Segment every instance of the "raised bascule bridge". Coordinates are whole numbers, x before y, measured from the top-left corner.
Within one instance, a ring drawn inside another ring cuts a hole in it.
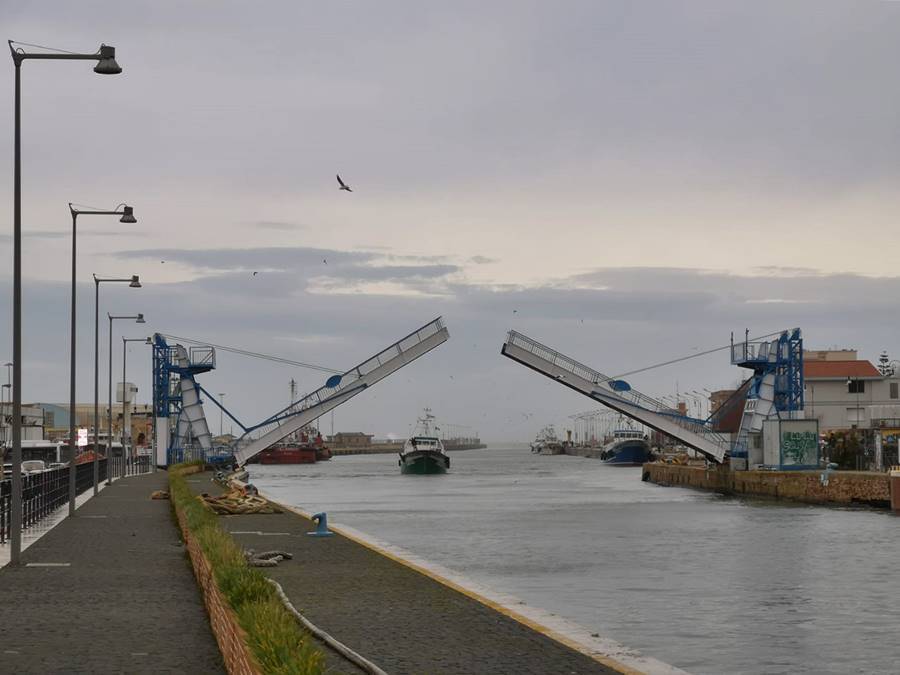
[[[255,424],[245,425],[212,394],[202,387],[196,377],[215,368],[215,346],[203,345],[187,348],[179,344],[169,346],[165,334],[154,335],[153,371],[154,375],[154,412],[156,419],[156,460],[158,465],[167,465],[223,451],[214,447],[206,418],[204,403],[213,403],[242,430],[242,435],[229,447],[224,449],[228,460],[242,466],[255,456],[437,347],[450,337],[442,319],[438,317],[402,338],[363,362],[343,372],[306,364],[292,364],[332,373],[323,386]],[[272,360],[277,358],[220,346],[220,348],[250,356]],[[276,359],[285,364],[287,359]]]
[[[748,442],[750,435],[761,432],[765,421],[773,417],[790,419],[803,409],[802,337],[800,329],[792,329],[761,337],[777,336],[773,341],[744,335],[746,340],[708,351],[703,354],[730,349],[732,364],[752,370],[753,374],[743,388],[746,393],[740,425],[734,437],[713,430],[712,416],[706,419],[699,419],[685,415],[661,401],[633,389],[625,380],[608,376],[521,333],[511,330],[501,348],[503,355],[556,381],[641,424],[667,435],[718,464],[729,458],[737,468],[747,468],[747,464],[762,464],[762,455],[750,457]],[[691,355],[660,364],[659,367],[698,356]]]

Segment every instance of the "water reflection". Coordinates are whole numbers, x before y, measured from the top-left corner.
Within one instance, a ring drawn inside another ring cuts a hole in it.
[[[402,476],[393,455],[343,457],[315,465],[250,467],[253,479],[265,492],[311,511],[328,511],[330,518],[402,547],[500,591],[510,593],[653,656],[696,673],[894,673],[900,611],[888,595],[900,557],[899,520],[884,512],[835,509],[733,499],[679,488],[664,488],[640,482],[640,469],[608,467],[592,459],[532,455],[525,447],[453,453],[453,469],[445,476]]]

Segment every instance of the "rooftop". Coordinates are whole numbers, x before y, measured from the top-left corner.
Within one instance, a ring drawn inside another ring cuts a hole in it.
[[[882,378],[881,372],[868,360],[850,360],[840,361],[836,360],[820,361],[810,361],[804,360],[804,378],[809,379],[845,379],[849,377],[854,378]]]

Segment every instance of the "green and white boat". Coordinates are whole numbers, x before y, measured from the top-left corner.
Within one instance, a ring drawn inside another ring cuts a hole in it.
[[[425,408],[425,416],[419,419],[413,436],[406,441],[399,457],[399,465],[403,474],[441,474],[446,473],[450,466],[450,459],[445,452],[442,441],[435,433],[440,430],[433,424],[434,418],[429,408]]]

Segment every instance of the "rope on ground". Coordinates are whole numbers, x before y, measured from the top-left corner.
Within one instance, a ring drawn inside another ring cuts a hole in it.
[[[258,496],[255,489],[249,490],[251,486],[241,487],[232,486],[230,490],[219,496],[214,496],[204,493],[197,498],[219,515],[227,515],[261,513],[269,514],[274,513],[281,513],[283,512],[266,500]]]
[[[309,621],[295,608],[279,583],[271,579],[267,579],[275,588],[277,594],[288,611],[308,630],[318,639],[323,642],[370,675],[388,675],[382,669],[317,627]]]

